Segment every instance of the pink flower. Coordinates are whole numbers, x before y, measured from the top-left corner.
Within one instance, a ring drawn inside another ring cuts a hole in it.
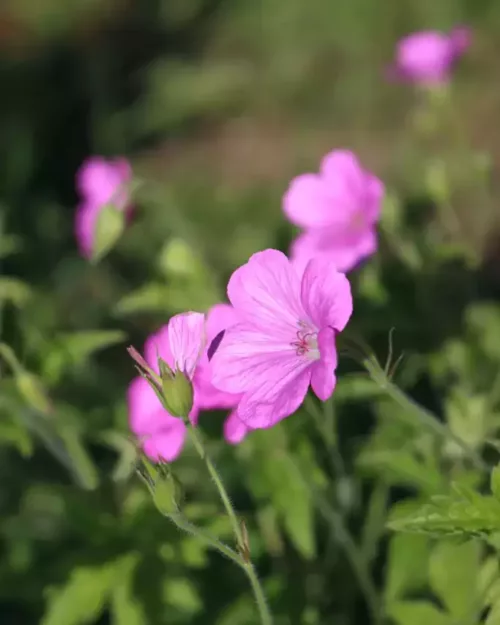
[[[377,247],[376,224],[380,215],[384,189],[380,180],[370,173],[364,170],[354,154],[350,151],[334,150],[326,155],[321,162],[319,174],[306,173],[292,180],[283,198],[283,209],[289,220],[304,229],[304,233],[297,237],[291,246],[291,255],[299,270],[303,270],[310,259],[319,255],[324,256],[340,271],[345,272],[351,269],[362,259],[374,253]]]
[[[453,68],[456,62],[470,45],[471,39],[470,29],[463,27],[456,27],[448,35],[437,31],[423,31],[412,34],[402,39],[397,46],[395,63],[389,70],[389,75],[394,78],[424,85],[434,85],[446,83],[449,79]]]
[[[189,415],[190,421],[196,425],[200,410],[219,408],[234,408],[238,403],[240,397],[221,392],[211,385],[212,366],[209,361],[207,347],[213,339],[231,323],[234,317],[231,307],[227,305],[217,305],[211,309],[206,320],[204,314],[191,312],[174,316],[168,323],[147,339],[144,350],[145,362],[159,374],[157,362],[158,355],[172,368],[186,373],[193,383],[194,396],[193,407]],[[181,452],[185,441],[186,427],[182,419],[174,417],[164,409],[154,391],[145,379],[140,377],[133,380],[129,387],[128,396],[129,424],[133,433],[141,439],[145,453],[155,461],[162,459],[168,462],[173,461]],[[232,443],[241,442],[248,430],[232,412],[225,425],[226,440]]]
[[[125,186],[131,181],[132,173],[130,165],[126,159],[122,158],[108,161],[101,157],[96,156],[88,159],[84,162],[77,173],[77,188],[82,199],[76,210],[75,221],[75,234],[82,255],[89,258],[92,254],[96,221],[101,209],[106,205],[111,203],[120,210],[127,211],[129,207],[129,197]]]
[[[241,395],[236,413],[244,425],[253,429],[270,427],[297,410],[311,385],[314,392],[323,401],[330,397],[335,387],[337,358],[335,343],[336,334],[344,329],[352,313],[352,299],[349,281],[344,274],[338,272],[329,257],[318,257],[310,261],[302,275],[283,253],[270,249],[253,255],[248,262],[233,273],[228,284],[228,296],[238,316],[238,322],[227,329],[212,359],[213,370],[212,383],[218,388],[227,392]]]

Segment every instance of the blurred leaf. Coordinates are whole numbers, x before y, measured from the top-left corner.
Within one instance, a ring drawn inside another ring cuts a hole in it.
[[[66,584],[56,590],[50,590],[47,610],[40,625],[81,625],[93,623],[103,609],[112,589],[116,575],[116,567],[110,563],[101,566],[76,568],[72,572]]]
[[[99,263],[111,250],[115,245],[123,233],[125,226],[125,212],[112,205],[106,205],[100,209],[95,226],[92,254],[92,263]]]
[[[93,461],[83,443],[80,435],[71,424],[65,424],[59,428],[59,433],[62,439],[71,462],[71,467],[79,482],[82,487],[89,490],[95,490],[99,484],[99,476]]]
[[[22,240],[19,236],[3,234],[5,235],[0,236],[0,259],[5,258],[20,251],[22,247]]]
[[[335,391],[335,402],[350,401],[358,401],[375,398],[381,396],[385,393],[377,383],[367,376],[358,374],[350,374],[339,378],[337,384]]]
[[[361,468],[370,470],[392,484],[402,484],[415,487],[430,495],[442,492],[446,488],[444,479],[437,466],[432,465],[428,462],[424,463],[412,453],[403,451],[399,452],[393,449],[389,449],[385,451],[374,451],[366,450],[362,452],[358,458],[358,463]]]
[[[29,300],[32,295],[32,290],[30,286],[18,279],[4,276],[0,278],[0,303],[7,302],[19,307],[24,306]]]
[[[168,307],[168,289],[164,284],[158,283],[149,283],[143,287],[124,296],[116,305],[114,311],[118,316],[148,312],[154,312],[165,311]]]
[[[120,564],[120,570],[113,588],[111,598],[111,612],[113,625],[143,625],[147,622],[143,607],[134,595],[133,588],[133,576],[140,556],[135,554],[124,558]]]
[[[493,469],[491,474],[490,483],[490,487],[493,494],[500,502],[500,465],[495,466]]]
[[[459,388],[455,388],[447,399],[445,409],[447,420],[453,433],[470,447],[477,448],[481,446],[488,434],[489,430],[489,403],[487,397],[481,395],[475,396],[471,396]],[[448,449],[452,449],[454,454],[461,456],[465,452],[456,444],[451,441],[447,444]]]
[[[477,588],[481,547],[477,542],[470,541],[460,545],[443,542],[436,545],[431,554],[429,572],[430,585],[455,620],[460,622],[470,617],[480,606]]]
[[[176,579],[167,579],[164,583],[164,598],[166,602],[185,613],[194,614],[198,612],[202,609],[203,605],[198,592],[195,586],[190,580],[182,578]]]
[[[81,364],[95,353],[118,343],[123,342],[126,338],[126,334],[118,330],[92,330],[88,331],[82,331],[69,334],[62,334],[57,337],[54,347],[48,351],[44,358],[43,367],[44,375],[53,383],[59,380],[67,370]]]
[[[385,589],[385,603],[390,604],[402,599],[407,592],[420,590],[424,586],[427,580],[427,574],[430,550],[430,543],[428,538],[424,536],[400,534],[392,537],[390,542]]]
[[[423,601],[406,601],[398,603],[392,605],[389,611],[389,615],[399,625],[421,625],[425,623],[425,625],[454,625],[454,621],[451,617],[429,602]]]

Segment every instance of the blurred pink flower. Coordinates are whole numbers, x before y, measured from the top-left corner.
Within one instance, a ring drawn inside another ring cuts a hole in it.
[[[310,384],[318,397],[324,401],[332,395],[335,385],[335,370],[337,363],[335,335],[344,329],[352,313],[352,301],[350,285],[345,275],[338,272],[329,258],[319,257],[310,261],[302,275],[283,253],[270,249],[252,255],[248,262],[233,273],[228,284],[228,296],[237,314],[238,322],[227,329],[212,359],[213,371],[212,382],[218,388],[227,392],[241,395],[236,414],[247,428],[268,428],[295,412],[302,402]]]
[[[300,175],[292,180],[283,198],[283,208],[286,215],[291,222],[303,228],[305,232],[296,238],[291,247],[291,256],[300,272],[304,269],[309,259],[318,255],[325,256],[340,271],[345,272],[350,270],[362,259],[374,253],[377,247],[376,224],[380,215],[384,189],[382,182],[372,174],[364,170],[353,152],[342,150],[334,150],[326,155],[321,162],[319,174],[308,173]]]
[[[470,45],[471,41],[471,30],[465,27],[456,27],[448,34],[437,31],[423,31],[412,34],[400,40],[397,46],[395,63],[389,68],[389,77],[428,86],[446,83],[449,79],[453,68],[456,62]]]
[[[200,410],[220,408],[235,408],[240,398],[215,389],[211,383],[211,364],[208,358],[208,351],[211,341],[232,322],[233,316],[231,307],[227,305],[217,305],[210,310],[206,320],[204,314],[192,312],[176,315],[165,325],[147,339],[144,349],[145,360],[152,369],[159,373],[157,362],[159,356],[173,369],[185,372],[193,381],[194,398],[193,407],[189,415],[190,421],[196,425]],[[164,409],[152,388],[142,377],[133,380],[129,387],[128,397],[129,424],[133,433],[141,439],[144,451],[152,459],[156,461],[162,459],[169,462],[177,458],[183,447],[186,434],[186,426],[180,418],[173,417]],[[225,426],[226,438],[231,443],[241,442],[248,430],[243,424],[238,424],[238,420],[232,412],[228,417],[229,427]]]
[[[128,192],[125,187],[132,180],[132,171],[130,165],[126,159],[120,158],[109,161],[99,156],[94,156],[86,160],[77,172],[76,181],[78,191],[81,197],[81,202],[77,208],[75,218],[75,234],[82,255],[89,258],[92,254],[96,222],[100,211],[106,204],[111,203],[120,210],[126,211],[130,209]]]

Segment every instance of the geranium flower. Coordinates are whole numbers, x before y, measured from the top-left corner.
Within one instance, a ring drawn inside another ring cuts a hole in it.
[[[109,161],[97,155],[86,160],[77,173],[76,181],[78,190],[82,200],[77,208],[75,216],[75,235],[82,255],[88,258],[92,257],[97,219],[102,208],[111,203],[116,209],[130,212],[130,199],[126,188],[132,177],[132,168],[126,159],[120,158]]]
[[[267,428],[295,412],[302,402],[310,385],[318,397],[324,401],[330,397],[335,387],[335,370],[337,363],[335,336],[344,329],[352,313],[352,301],[350,285],[345,275],[337,271],[334,264],[326,258],[317,258],[310,261],[302,275],[283,253],[271,248],[253,255],[248,262],[233,273],[228,284],[227,293],[239,321],[227,329],[212,358],[213,373],[212,382],[220,390],[241,395],[236,414],[246,426],[252,428]]]
[[[231,306],[217,305],[210,310],[206,319],[202,313],[190,312],[174,316],[168,323],[147,339],[144,349],[145,363],[159,375],[158,356],[174,371],[183,373],[191,380],[193,393],[192,407],[188,417],[192,424],[196,426],[201,409],[232,408],[238,404],[239,397],[215,389],[211,384],[211,364],[208,358],[208,345],[233,319]],[[144,451],[152,459],[156,461],[161,459],[169,462],[178,457],[184,445],[186,434],[186,425],[182,419],[171,415],[163,406],[150,384],[143,377],[138,377],[129,385],[128,396],[129,424],[132,431],[141,440]],[[248,430],[232,412],[225,423],[225,431],[228,442],[237,443],[243,439]],[[135,357],[139,363],[141,357]]]
[[[453,69],[456,63],[470,45],[471,41],[471,34],[469,29],[464,27],[456,27],[448,34],[437,31],[427,31],[417,32],[402,39],[397,45],[395,62],[389,69],[389,77],[427,86],[443,84],[449,80]]]
[[[315,174],[310,173],[301,175],[292,180],[283,198],[283,208],[286,215],[291,222],[303,228],[305,232],[296,238],[291,247],[291,257],[301,271],[310,259],[319,255],[327,257],[339,271],[345,272],[351,270],[362,259],[374,253],[377,248],[376,225],[380,217],[384,188],[382,182],[372,174],[364,170],[352,151],[336,150],[327,154],[322,160],[319,173]]]

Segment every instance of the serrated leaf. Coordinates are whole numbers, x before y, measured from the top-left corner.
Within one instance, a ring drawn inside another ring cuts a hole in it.
[[[430,550],[429,540],[426,536],[401,534],[393,537],[390,542],[385,589],[385,602],[389,604],[402,599],[405,593],[421,589],[426,584]]]
[[[390,607],[389,614],[398,625],[421,625],[425,623],[425,625],[454,625],[453,619],[434,605],[425,601],[406,601],[394,604]]]
[[[422,533],[438,536],[480,537],[485,538],[500,531],[500,503],[496,498],[489,496],[483,496],[468,489],[454,485],[454,494],[450,496],[436,496],[417,510],[407,517],[392,518],[388,524],[388,528],[399,531]]]
[[[116,567],[110,563],[102,566],[77,568],[73,570],[66,584],[59,588],[51,591],[46,612],[40,625],[83,625],[93,623],[102,611],[112,589],[116,573]]]
[[[465,620],[479,608],[479,601],[477,585],[479,573],[479,560],[481,552],[481,547],[479,543],[470,541],[463,544],[455,544],[444,542],[437,544],[431,553],[429,569],[429,579],[431,587],[453,617],[459,622]]]

